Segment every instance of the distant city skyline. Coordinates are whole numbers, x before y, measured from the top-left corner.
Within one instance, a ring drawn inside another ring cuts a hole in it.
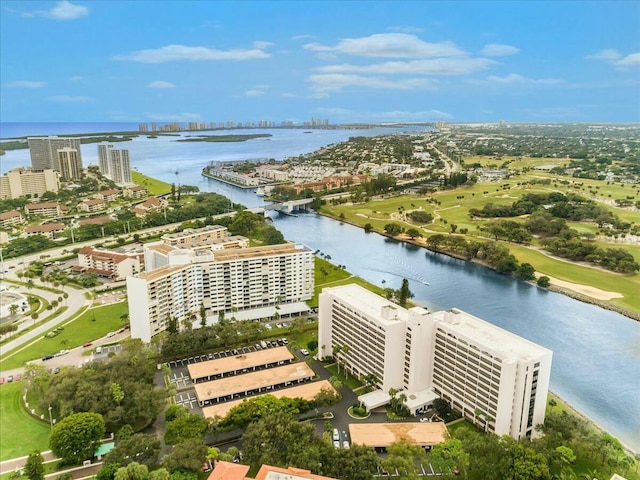
[[[224,2],[67,1],[3,1],[0,5],[0,119],[4,122],[258,122],[304,122],[311,118],[330,119],[331,123],[430,122],[640,122],[640,3],[636,1],[607,1],[501,2],[467,1]]]

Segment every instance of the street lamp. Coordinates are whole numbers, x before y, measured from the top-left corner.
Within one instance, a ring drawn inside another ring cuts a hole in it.
[[[52,408],[50,404],[48,407],[48,409],[50,422],[51,430],[53,427],[52,412]]]

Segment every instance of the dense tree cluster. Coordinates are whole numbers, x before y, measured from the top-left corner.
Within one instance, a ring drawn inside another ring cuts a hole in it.
[[[64,418],[54,426],[49,438],[49,445],[54,454],[62,459],[65,464],[77,464],[92,457],[105,434],[105,424],[101,414],[85,412],[70,414]]]
[[[39,400],[40,409],[45,412],[50,405],[56,417],[62,419],[74,413],[83,412],[93,412],[103,416],[106,427],[109,431],[118,431],[124,424],[129,424],[137,431],[149,425],[155,418],[162,407],[165,396],[165,391],[153,387],[153,378],[156,368],[155,354],[150,350],[143,347],[139,341],[129,341],[122,344],[122,351],[107,363],[93,362],[80,369],[73,368],[64,370],[57,375],[51,375],[43,370],[34,370],[35,375],[29,387]]]
[[[413,222],[418,223],[424,224],[431,223],[434,218],[432,214],[421,210],[414,210],[406,214]]]
[[[241,440],[243,455],[243,463],[248,463],[255,472],[260,465],[265,464],[283,467],[293,466],[310,470],[314,473],[325,476],[347,480],[370,480],[379,463],[377,455],[371,448],[355,444],[349,449],[336,449],[328,442],[316,436],[313,424],[306,422],[298,422],[294,417],[283,412],[278,412],[250,424],[243,435]]]

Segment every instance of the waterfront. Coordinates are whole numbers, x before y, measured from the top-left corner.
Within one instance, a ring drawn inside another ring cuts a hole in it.
[[[334,263],[345,265],[348,270],[376,284],[399,288],[402,278],[408,278],[417,303],[432,309],[458,307],[553,350],[554,356],[551,384],[552,390],[636,451],[640,450],[640,324],[621,315],[550,292],[493,272],[485,268],[374,234],[366,234],[361,229],[313,214],[290,217],[273,214],[275,226],[289,239],[302,242],[331,256]],[[265,131],[274,135],[270,141],[258,140],[236,143],[176,143],[174,137],[140,138],[117,145],[130,150],[133,166],[143,173],[167,182],[196,185],[203,191],[215,191],[249,207],[263,205],[263,199],[249,191],[200,176],[201,169],[211,160],[265,157],[279,159],[313,151],[327,144],[345,140],[350,136],[399,131],[393,128],[357,131],[318,131],[306,136],[302,130],[283,130]],[[0,157],[3,171],[30,163],[28,150],[17,150]],[[85,164],[97,163],[97,147],[83,144],[82,151]]]

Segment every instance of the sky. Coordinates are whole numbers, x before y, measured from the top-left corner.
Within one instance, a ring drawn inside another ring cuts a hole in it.
[[[212,122],[305,121],[311,118],[329,119],[330,123],[429,122],[636,122],[640,121],[640,1],[407,1],[176,1],[78,0],[46,1],[0,1],[0,122]]]

